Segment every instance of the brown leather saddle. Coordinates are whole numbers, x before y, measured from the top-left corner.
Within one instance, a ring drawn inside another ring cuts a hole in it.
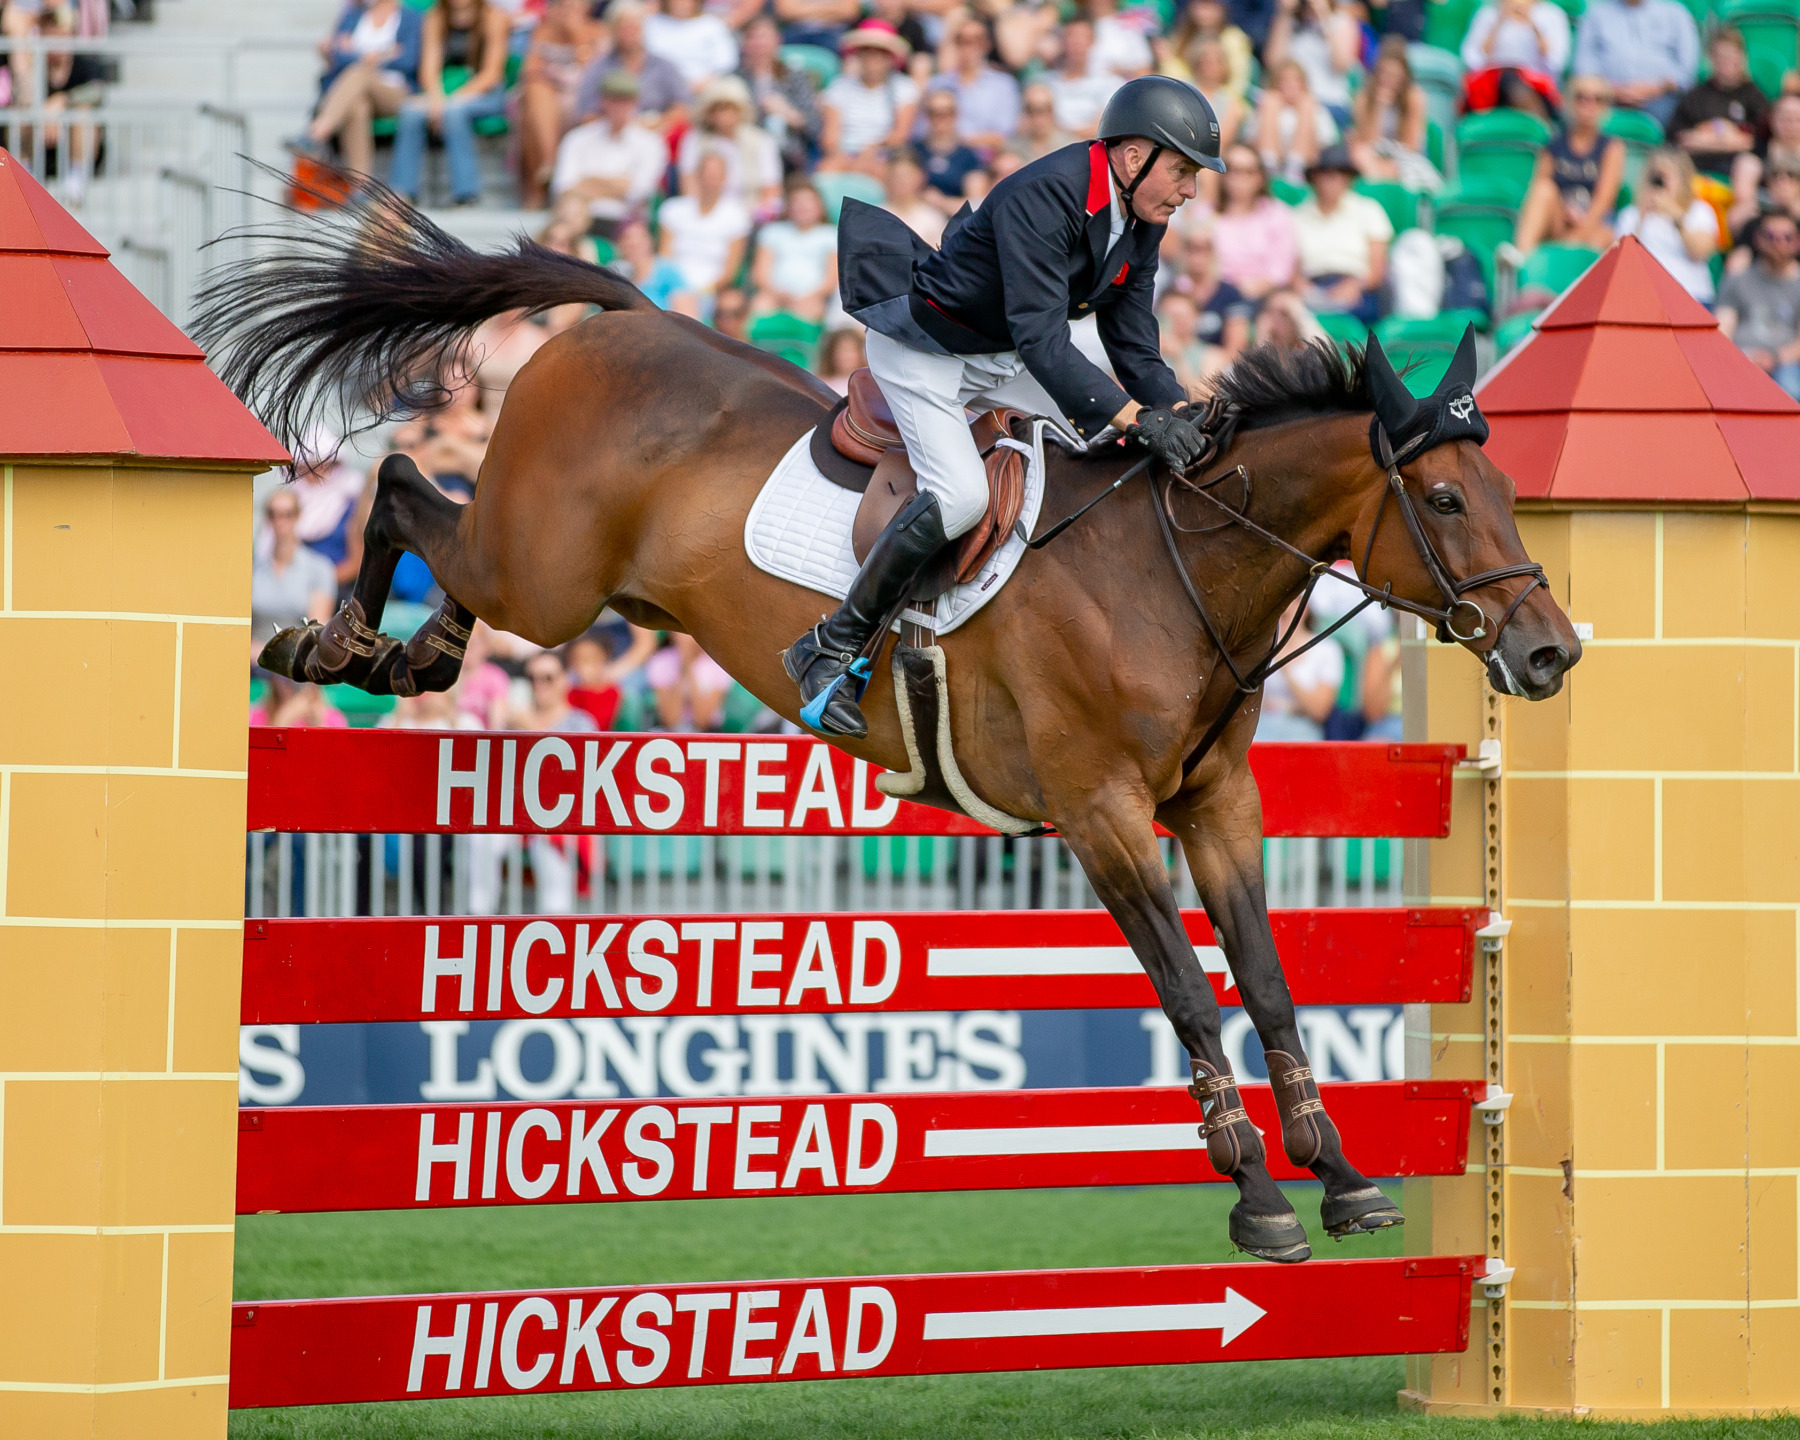
[[[889,408],[872,374],[865,367],[851,374],[847,397],[815,433],[811,452],[821,471],[835,483],[864,495],[853,524],[852,550],[859,564],[897,511],[917,490],[917,478]],[[971,582],[1017,524],[1024,502],[1025,455],[997,441],[1012,437],[1014,422],[1029,418],[1016,409],[985,410],[971,422],[971,435],[985,462],[990,501],[981,522],[956,540],[922,577],[915,593],[918,600],[931,600],[955,584]]]

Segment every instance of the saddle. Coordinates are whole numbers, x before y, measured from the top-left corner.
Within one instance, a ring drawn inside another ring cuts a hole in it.
[[[850,375],[847,399],[833,412],[828,429],[832,450],[863,473],[860,486],[841,466],[821,469],[838,484],[862,491],[863,498],[853,524],[852,548],[859,564],[897,511],[917,492],[917,478],[892,414],[872,374],[865,367]],[[984,411],[971,422],[971,435],[985,460],[990,504],[978,525],[950,545],[941,561],[935,562],[920,579],[915,598],[927,602],[954,585],[971,582],[1017,524],[1024,504],[1025,455],[997,442],[1012,435],[1013,422],[1028,417],[1013,408]]]

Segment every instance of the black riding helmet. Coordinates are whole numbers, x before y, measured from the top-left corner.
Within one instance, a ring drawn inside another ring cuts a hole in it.
[[[1097,139],[1108,143],[1133,138],[1145,138],[1159,149],[1174,149],[1196,164],[1220,174],[1226,169],[1220,155],[1220,134],[1217,119],[1209,103],[1195,87],[1172,77],[1152,75],[1133,79],[1117,90],[1107,104],[1100,120]],[[1154,154],[1141,173],[1147,173],[1155,158]]]

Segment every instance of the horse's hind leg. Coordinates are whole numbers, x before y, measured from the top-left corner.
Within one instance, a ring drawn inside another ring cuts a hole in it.
[[[1325,1186],[1320,1218],[1327,1233],[1339,1238],[1404,1223],[1398,1207],[1345,1158],[1337,1129],[1324,1108],[1310,1070],[1272,934],[1263,882],[1260,801],[1246,765],[1239,761],[1236,781],[1227,778],[1203,798],[1164,807],[1158,817],[1180,838],[1205,910],[1228,956],[1241,999],[1262,1041],[1280,1118],[1282,1146],[1292,1162],[1312,1171]]]
[[[378,473],[376,497],[365,529],[363,557],[352,596],[324,627],[313,624],[282,631],[266,645],[259,660],[263,667],[294,679],[354,685],[370,693],[407,695],[449,689],[458,679],[464,649],[476,616],[447,595],[438,612],[404,644],[376,631],[402,551],[424,554],[441,546],[454,533],[461,507],[441,494],[405,455],[390,455]]]
[[[1221,1041],[1221,1016],[1215,997],[1184,928],[1153,829],[1148,797],[1092,795],[1076,807],[1054,807],[1057,827],[1074,850],[1092,885],[1123,931],[1156,988],[1163,1009],[1190,1057],[1210,1163],[1237,1184],[1241,1197],[1230,1216],[1229,1235],[1238,1248],[1259,1258],[1288,1262],[1308,1259],[1310,1252],[1303,1226],[1267,1169],[1259,1133],[1244,1114]]]

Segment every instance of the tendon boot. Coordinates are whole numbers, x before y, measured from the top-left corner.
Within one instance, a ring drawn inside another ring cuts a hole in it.
[[[1265,1158],[1260,1133],[1248,1119],[1234,1077],[1201,1060],[1189,1058],[1193,1079],[1188,1092],[1200,1103],[1203,1119],[1199,1132],[1206,1145],[1210,1165],[1221,1174],[1237,1180],[1237,1172],[1247,1165],[1261,1166]],[[1228,1218],[1228,1237],[1239,1250],[1258,1258],[1285,1264],[1308,1260],[1311,1252],[1305,1231],[1291,1208],[1257,1210],[1247,1195],[1234,1206]],[[1279,1192],[1268,1186],[1272,1199],[1286,1205]]]
[[[936,496],[922,492],[906,502],[876,540],[840,607],[799,639],[783,655],[784,668],[799,690],[803,703],[799,717],[808,728],[828,737],[863,738],[868,725],[857,704],[869,681],[872,660],[862,652],[908,597],[918,576],[948,542]]]

